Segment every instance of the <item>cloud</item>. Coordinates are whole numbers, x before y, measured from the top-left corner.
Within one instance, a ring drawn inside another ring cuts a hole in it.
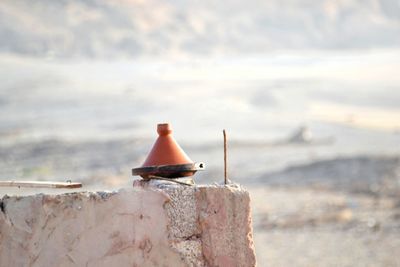
[[[111,58],[126,57],[200,54],[205,55],[239,53],[264,53],[276,49],[340,49],[396,47],[400,46],[400,5],[397,0],[336,1],[330,0],[314,2],[310,5],[305,1],[274,0],[270,1],[253,0],[243,2],[230,0],[219,3],[210,0],[181,2],[176,0],[164,1],[157,0],[141,1],[107,1],[93,0],[39,1],[34,3],[28,0],[17,1],[5,0],[0,3],[0,52],[29,55],[41,57],[50,54],[62,58],[69,57],[91,57]]]
[[[389,109],[400,109],[400,87],[396,86],[384,86],[380,85],[380,88],[366,87],[368,86],[358,85],[356,89],[354,85],[336,84],[338,83],[326,87],[312,90],[309,94],[310,97],[317,100],[321,100],[325,102],[332,103],[364,107],[369,107]]]
[[[252,105],[259,108],[274,108],[279,106],[279,104],[277,100],[272,91],[271,91],[267,89],[260,89],[258,90],[252,94],[252,96],[250,100],[251,105]]]

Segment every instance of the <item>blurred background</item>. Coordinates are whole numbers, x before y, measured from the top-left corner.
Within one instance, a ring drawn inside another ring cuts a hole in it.
[[[251,192],[255,245],[259,266],[400,266],[400,259],[396,256],[400,248],[400,2],[396,0],[312,0],[228,1],[90,0],[28,1],[1,0],[0,9],[0,179],[75,181],[84,182],[84,190],[113,190],[132,185],[131,169],[142,164],[156,137],[156,123],[172,122],[176,139],[193,160],[205,162],[207,170],[194,176],[198,184],[223,182],[223,159],[222,128],[228,132],[229,178],[245,186]],[[51,191],[2,188],[0,194],[27,194]]]

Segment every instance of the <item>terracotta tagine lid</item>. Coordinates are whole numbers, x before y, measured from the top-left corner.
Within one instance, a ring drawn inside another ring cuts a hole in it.
[[[153,146],[145,161],[142,166],[143,167],[162,165],[172,165],[181,164],[194,163],[187,155],[175,140],[172,134],[172,128],[169,123],[157,124],[157,131],[159,136]]]
[[[176,141],[172,135],[172,128],[169,123],[157,124],[158,137],[141,168],[132,169],[132,174],[141,176],[144,178],[148,178],[151,176],[174,178],[189,176],[193,175],[198,170],[204,169],[204,163],[194,163],[183,150]]]

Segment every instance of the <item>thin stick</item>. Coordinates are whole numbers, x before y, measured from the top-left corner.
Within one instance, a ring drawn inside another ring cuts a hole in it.
[[[14,187],[41,188],[57,188],[55,189],[62,188],[81,188],[83,184],[79,183],[65,182],[59,182],[39,181],[0,181],[0,187]]]
[[[224,128],[223,130],[224,142],[224,183],[226,184],[228,183],[227,172],[227,141],[226,132]]]

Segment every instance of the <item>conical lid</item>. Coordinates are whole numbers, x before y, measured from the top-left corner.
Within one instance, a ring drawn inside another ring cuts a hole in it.
[[[159,135],[156,141],[146,159],[142,167],[156,166],[163,165],[173,165],[193,163],[193,162],[187,155],[175,140],[172,135],[172,127],[168,122],[163,124],[157,124],[157,131]]]

